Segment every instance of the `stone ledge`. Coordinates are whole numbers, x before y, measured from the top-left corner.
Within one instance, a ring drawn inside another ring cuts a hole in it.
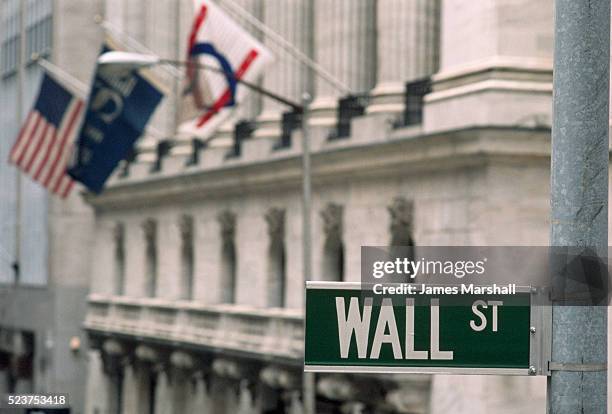
[[[144,343],[148,341],[221,350],[241,353],[259,357],[298,360],[302,358],[303,348],[303,319],[301,310],[285,309],[260,309],[230,305],[203,306],[182,301],[171,301],[154,298],[133,298],[90,295],[89,306],[84,325],[91,336],[118,336],[132,338],[135,342]]]

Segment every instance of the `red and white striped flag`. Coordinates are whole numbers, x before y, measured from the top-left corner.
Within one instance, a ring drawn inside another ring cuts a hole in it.
[[[189,61],[202,65],[199,69],[193,64],[187,66],[187,78],[190,84],[190,90],[196,108],[204,111],[198,118],[181,125],[181,131],[193,135],[203,137],[210,135],[219,124],[228,117],[231,109],[242,102],[249,92],[247,88],[239,85],[239,81],[255,82],[265,69],[273,60],[273,55],[264,45],[225,13],[216,3],[210,0],[194,0],[195,17],[188,41],[187,52]],[[215,68],[216,70],[206,70],[206,68]]]
[[[33,108],[27,117],[10,154],[10,162],[52,192],[64,198],[68,196],[75,182],[65,173],[84,110],[84,102],[66,89],[45,71],[39,93]]]

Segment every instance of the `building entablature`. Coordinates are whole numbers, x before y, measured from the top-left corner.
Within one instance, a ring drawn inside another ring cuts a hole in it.
[[[322,147],[313,153],[313,180],[315,186],[348,178],[354,179],[447,170],[482,165],[497,160],[545,160],[550,155],[550,129],[546,126],[507,127],[503,126],[473,127],[428,134],[424,134],[412,127],[395,131],[380,140],[349,142]],[[244,194],[249,191],[268,190],[297,190],[301,181],[301,161],[299,152],[291,151],[281,155],[280,153],[268,158],[235,160],[221,164],[191,166],[171,173],[151,173],[120,179],[115,178],[103,194],[97,196],[86,194],[87,201],[101,211],[109,209],[124,209]]]

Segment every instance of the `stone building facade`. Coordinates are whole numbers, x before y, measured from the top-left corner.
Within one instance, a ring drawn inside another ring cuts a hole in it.
[[[313,95],[310,131],[313,160],[313,280],[360,280],[360,246],[398,244],[419,246],[436,245],[544,245],[548,241],[549,173],[553,38],[552,1],[515,0],[219,0],[219,4],[251,30],[232,6],[238,3],[324,67],[352,93],[336,89],[287,56],[270,39],[264,38],[278,59],[260,81],[268,89],[298,101],[304,91]],[[174,138],[163,152],[155,138],[144,138],[135,159],[118,173],[101,196],[85,196],[95,212],[95,243],[91,270],[92,284],[85,326],[92,344],[88,399],[88,413],[301,413],[303,409],[302,339],[304,291],[301,236],[301,131],[288,121],[287,110],[273,102],[254,96],[216,136],[235,138],[232,148],[196,145],[197,141]],[[539,378],[430,376],[316,375],[317,413],[505,413],[544,412],[546,382]],[[157,53],[183,56],[182,41],[189,26],[189,2],[157,2],[144,14],[131,13],[119,0],[107,1],[106,18],[133,30],[141,28],[134,36]],[[178,100],[159,110],[154,125],[171,122]],[[249,122],[248,134],[236,126]]]
[[[0,395],[11,393],[65,393],[70,395],[69,402],[72,413],[83,413],[85,408],[85,387],[87,375],[87,337],[82,329],[86,310],[90,279],[88,270],[93,228],[92,210],[76,191],[66,199],[50,196],[47,191],[8,162],[10,152],[23,122],[37,97],[43,68],[34,61],[32,54],[38,54],[82,82],[89,82],[97,50],[90,46],[100,44],[102,34],[94,23],[94,16],[100,13],[100,0],[1,0],[0,5],[0,143],[0,295]]]

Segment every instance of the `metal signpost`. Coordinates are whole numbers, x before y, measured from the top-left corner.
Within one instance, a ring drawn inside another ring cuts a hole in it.
[[[307,282],[306,295],[305,348],[305,372],[422,373],[519,375],[546,375],[550,358],[550,306],[542,306],[543,294],[530,288],[518,288],[515,295],[434,295],[424,294],[383,296],[361,289],[360,283],[324,282]]]

